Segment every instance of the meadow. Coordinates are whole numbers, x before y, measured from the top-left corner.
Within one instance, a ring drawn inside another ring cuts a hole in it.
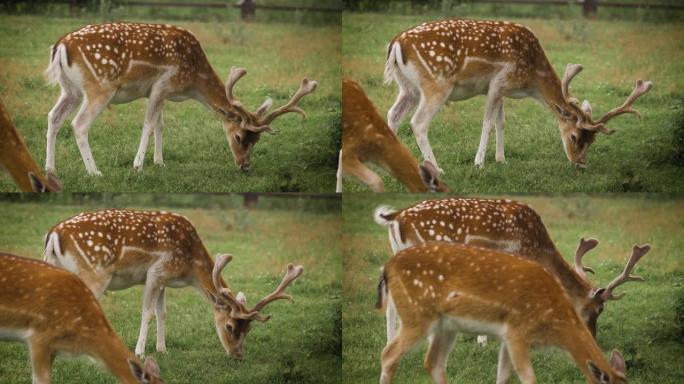
[[[189,29],[198,37],[215,71],[225,80],[232,65],[244,67],[249,73],[234,87],[238,99],[252,110],[256,109],[268,95],[274,99],[274,107],[286,103],[304,77],[319,81],[317,90],[303,99],[300,105],[308,114],[306,120],[295,114],[284,115],[272,124],[277,134],[264,134],[252,153],[252,168],[244,173],[235,165],[221,122],[215,115],[194,101],[178,103],[167,101],[164,105],[164,167],[153,165],[153,145],[148,148],[143,170],[139,173],[132,167],[142,131],[146,99],[108,107],[90,127],[89,140],[96,163],[104,177],[88,177],[70,126],[72,115],[65,122],[57,137],[56,146],[57,173],[66,191],[143,191],[166,192],[232,191],[321,192],[333,190],[339,138],[340,56],[340,23],[248,22],[208,18],[204,21],[166,19],[147,14],[134,17],[120,11],[112,16],[115,20],[157,23],[169,23]],[[47,115],[59,97],[59,87],[49,87],[43,76],[49,57],[49,48],[60,37],[84,25],[111,19],[86,14],[80,17],[23,16],[0,14],[0,94],[14,123],[26,142],[37,163],[43,168],[45,158]],[[0,174],[0,191],[17,191],[7,174]]]
[[[571,264],[579,237],[594,237],[600,240],[597,248],[585,256],[584,264],[597,270],[591,278],[595,285],[604,286],[621,272],[633,244],[651,243],[652,249],[637,266],[633,273],[647,279],[642,283],[629,283],[617,289],[626,295],[621,300],[608,303],[598,322],[598,344],[607,356],[614,347],[623,354],[627,364],[627,378],[630,383],[651,383],[672,384],[684,382],[684,371],[680,370],[681,358],[684,354],[684,268],[681,250],[684,245],[684,200],[664,197],[638,194],[629,196],[607,195],[600,196],[572,195],[549,197],[517,195],[508,197],[528,203],[540,214],[552,239],[560,251]],[[384,314],[374,309],[379,269],[391,255],[386,228],[376,224],[371,216],[377,205],[386,204],[398,209],[409,206],[428,197],[408,194],[365,195],[358,194],[343,199],[344,221],[342,227],[342,239],[344,267],[343,296],[343,365],[346,383],[377,383],[380,370],[380,354],[386,342]],[[475,341],[475,335],[459,334],[449,360],[447,371],[450,382],[465,383],[494,382],[500,342],[490,337],[487,347],[480,347]],[[539,383],[585,383],[584,378],[566,353],[556,349],[539,349],[532,352],[532,363]],[[422,364],[427,345],[425,340],[404,357],[395,375],[394,383],[430,383],[430,379]],[[511,382],[519,382],[516,376]]]
[[[343,45],[342,75],[360,83],[382,116],[386,116],[398,93],[397,85],[383,86],[383,73],[388,44],[396,35],[422,22],[449,17],[466,17],[509,20],[529,27],[535,33],[556,71],[561,75],[567,63],[581,63],[585,69],[572,81],[571,92],[581,100],[589,100],[597,117],[621,104],[631,92],[637,79],[653,80],[653,89],[634,104],[642,115],[640,120],[631,115],[620,116],[607,124],[617,132],[610,136],[600,135],[588,151],[586,170],[577,169],[568,162],[562,147],[556,119],[545,107],[531,99],[505,99],[505,164],[496,163],[494,133],[490,138],[484,169],[477,169],[473,164],[480,137],[485,100],[484,96],[447,104],[433,119],[429,131],[429,139],[437,159],[445,172],[442,177],[453,191],[471,193],[550,192],[675,192],[684,191],[684,94],[680,91],[684,84],[684,29],[680,19],[616,18],[583,19],[575,12],[545,13],[512,16],[492,11],[500,5],[474,7],[464,6],[455,11],[425,15],[408,15],[344,12],[342,21]],[[398,130],[400,138],[418,159],[422,158],[410,126],[411,111]],[[404,187],[381,171],[387,191],[405,191]],[[366,187],[348,180],[344,184],[344,191],[366,191]],[[531,8],[510,6],[508,11]],[[555,11],[564,7],[550,7]]]
[[[132,200],[118,195],[104,199],[95,199],[92,194],[77,205],[73,202],[63,203],[47,200],[23,202],[0,201],[0,251],[42,259],[44,233],[56,223],[82,211],[114,207],[142,209],[165,209],[185,215],[192,221],[211,255],[230,252],[235,258],[224,270],[223,276],[232,289],[244,291],[250,304],[276,289],[289,262],[304,265],[304,274],[287,289],[294,298],[294,303],[283,301],[271,304],[263,311],[273,316],[268,322],[255,324],[246,338],[244,359],[240,361],[230,358],[223,349],[216,334],[211,308],[199,294],[190,287],[166,290],[167,315],[166,326],[167,354],[162,354],[155,351],[155,326],[151,323],[146,352],[157,360],[165,383],[292,383],[334,383],[340,381],[339,372],[341,364],[341,261],[338,243],[341,222],[339,212],[340,200],[328,204],[328,209],[319,209],[303,198],[260,199],[258,207],[250,210],[218,204],[206,205],[211,196],[177,195],[175,200],[184,200],[186,204],[168,204],[166,197],[154,195],[142,204],[139,195]],[[120,337],[130,350],[134,349],[138,336],[142,303],[142,285],[121,291],[109,292],[102,298],[102,307]],[[53,383],[116,383],[115,378],[85,357],[69,358],[58,356],[53,367]],[[15,342],[0,342],[0,383],[31,383],[31,372],[26,345]],[[189,208],[193,200],[203,207]],[[227,195],[212,200],[230,200]]]

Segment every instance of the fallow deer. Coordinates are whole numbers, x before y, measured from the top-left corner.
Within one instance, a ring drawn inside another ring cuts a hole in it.
[[[614,289],[627,281],[643,281],[643,278],[629,275],[635,265],[650,249],[649,245],[643,245],[644,252],[631,257],[628,261],[623,272],[603,289],[592,284],[585,271],[594,271],[583,265],[582,258],[589,251],[598,245],[598,240],[581,238],[574,259],[574,268],[567,263],[552,241],[540,216],[527,204],[506,199],[448,198],[439,200],[428,200],[396,212],[384,207],[376,208],[375,219],[379,224],[387,226],[391,247],[394,253],[413,245],[429,241],[439,241],[477,246],[517,254],[541,264],[557,277],[568,294],[576,310],[594,336],[597,331],[597,320],[607,301],[621,299],[624,294],[613,294]],[[391,301],[387,308],[388,339],[394,334],[395,314]],[[486,343],[486,338],[480,336],[477,341],[481,344]]]
[[[446,383],[447,360],[457,332],[461,331],[493,334],[502,339],[497,372],[497,384],[507,383],[514,369],[523,384],[537,383],[530,359],[530,348],[538,346],[556,347],[568,351],[588,383],[626,383],[626,366],[619,352],[613,351],[610,364],[606,360],[591,333],[575,310],[574,306],[557,277],[551,274],[540,264],[516,255],[484,248],[439,242],[428,242],[400,251],[386,263],[378,288],[378,310],[387,301],[393,301],[402,320],[399,332],[382,351],[382,367],[380,383],[389,384],[401,358],[419,341],[431,334],[430,344],[423,364],[436,383]],[[632,257],[637,258],[645,250],[635,245]]]
[[[418,162],[379,115],[371,102],[358,84],[352,80],[344,79],[342,86],[342,116],[343,136],[337,178],[337,192],[342,192],[342,177],[346,175],[353,177],[366,184],[375,192],[384,192],[384,186],[381,178],[365,164],[369,162],[376,163],[386,169],[411,192],[425,192],[429,191],[448,192],[448,187],[439,180],[436,168],[428,160],[419,166]]]
[[[145,285],[140,333],[135,351],[138,356],[144,356],[149,322],[156,314],[157,322],[157,351],[166,353],[165,332],[165,288],[194,287],[212,305],[216,331],[226,352],[234,357],[241,358],[244,352],[244,341],[254,319],[264,323],[271,317],[260,314],[264,307],[271,302],[280,299],[292,300],[291,296],[283,293],[285,288],[303,273],[303,267],[289,264],[286,273],[277,289],[249,308],[242,292],[232,293],[221,276],[221,271],[233,257],[226,254],[218,257],[215,264],[211,258],[190,221],[185,216],[161,211],[139,211],[111,209],[102,211],[82,213],[55,225],[47,234],[44,261],[63,267],[79,276],[98,298],[107,290],[119,290],[140,284]]]
[[[532,97],[548,107],[558,120],[563,147],[569,161],[579,167],[585,167],[588,147],[593,143],[598,133],[610,134],[614,131],[604,126],[610,119],[624,113],[640,114],[631,107],[637,98],[651,89],[652,82],[638,80],[634,89],[623,105],[610,111],[597,120],[592,117],[592,108],[586,99],[581,105],[569,92],[569,83],[582,69],[581,65],[569,63],[561,81],[548,60],[540,43],[531,30],[519,24],[503,21],[451,19],[424,23],[400,33],[390,42],[385,68],[385,83],[397,82],[399,89],[398,97],[388,113],[388,124],[396,132],[403,118],[413,107],[418,106],[411,120],[411,126],[424,158],[438,166],[427,136],[430,122],[447,101],[463,100],[483,94],[487,97],[480,141],[475,160],[476,167],[483,167],[490,131],[496,126],[496,162],[505,162],[503,97],[519,98]]]
[[[317,82],[304,78],[299,89],[288,103],[265,116],[273,101],[269,97],[255,112],[251,112],[234,97],[233,88],[236,82],[246,74],[246,69],[232,68],[225,87],[211,66],[197,38],[188,30],[170,25],[117,22],[85,26],[60,38],[52,48],[50,63],[46,73],[50,84],[60,84],[62,94],[48,116],[46,171],[55,173],[55,142],[57,133],[68,114],[82,101],[81,106],[72,123],[77,144],[89,175],[101,175],[96,166],[88,141],[88,132],[91,124],[108,104],[122,104],[144,97],[148,99],[141,140],[133,165],[138,170],[142,169],[150,135],[154,132],[154,164],[164,165],[162,154],[162,108],[164,100],[181,101],[192,98],[218,115],[222,122],[236,165],[245,170],[249,169],[251,151],[263,132],[275,133],[269,126],[279,116],[289,112],[306,115],[297,105],[300,99],[316,88]]]
[[[39,261],[0,252],[0,339],[26,342],[28,347],[34,383],[47,384],[51,382],[51,365],[59,352],[75,355],[88,355],[104,366],[122,383],[163,384],[158,367],[152,358],[146,359],[144,365],[127,349],[106,317],[90,289],[75,274]]]
[[[0,166],[6,169],[18,187],[25,192],[57,192],[61,190],[61,186],[58,179],[54,174],[48,173],[47,177],[43,177],[42,173],[30,153],[24,141],[13,124],[5,107],[0,99]]]

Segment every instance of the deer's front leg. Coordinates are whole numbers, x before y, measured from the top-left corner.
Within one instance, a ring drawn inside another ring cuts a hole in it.
[[[155,131],[155,164],[157,154],[161,155],[161,127],[156,126],[161,125],[161,111],[163,103],[163,99],[159,93],[159,92],[152,91],[149,98],[143,127],[142,135],[138,150],[134,160],[134,168],[138,171],[142,170],[148,142],[153,130]],[[157,152],[157,144],[159,147],[159,152]],[[157,134],[157,130],[159,130],[159,134]]]
[[[156,303],[156,307],[155,311],[157,324],[157,333],[156,350],[162,353],[166,353],[165,334],[165,287],[161,287],[159,296]]]
[[[165,165],[163,160],[162,149],[162,143],[163,121],[163,113],[160,106],[160,110],[158,116],[158,120],[155,126],[154,131],[155,144],[154,153],[154,162],[156,165],[163,166]]]
[[[434,383],[441,384],[447,384],[446,370],[448,358],[456,337],[456,330],[450,328],[444,324],[440,324],[435,331],[430,339],[430,343],[424,362],[424,366],[431,376]]]
[[[505,163],[504,146],[504,104],[502,99],[496,115],[495,125],[496,133],[496,162]]]
[[[483,168],[487,145],[488,143],[491,130],[495,123],[495,119],[497,116],[503,100],[498,91],[491,91],[488,95],[484,113],[483,124],[480,142],[474,163],[476,167]],[[503,146],[503,141],[500,142]],[[503,136],[503,131],[501,133]],[[498,131],[497,136],[498,138]]]
[[[506,345],[505,341],[502,341],[498,359],[496,384],[507,384],[509,380],[512,373],[512,366],[511,362]]]
[[[139,337],[138,341],[136,345],[135,354],[141,358],[144,356],[148,330],[150,321],[154,315],[155,311],[155,306],[158,302],[162,289],[162,285],[155,273],[154,265],[148,272],[144,292],[141,325]]]

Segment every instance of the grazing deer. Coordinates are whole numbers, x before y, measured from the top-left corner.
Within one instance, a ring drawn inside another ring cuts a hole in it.
[[[127,349],[106,317],[93,294],[79,278],[70,272],[39,261],[0,252],[0,339],[21,341],[27,343],[32,369],[33,383],[48,384],[51,380],[51,366],[58,351],[75,355],[88,355],[103,365],[122,383],[163,384],[158,367],[152,358],[146,359],[144,365]]]
[[[221,343],[228,354],[240,359],[244,352],[244,341],[254,319],[264,323],[271,317],[260,314],[266,305],[278,299],[292,300],[291,296],[283,293],[285,288],[303,273],[303,266],[288,265],[286,274],[276,290],[259,301],[251,308],[247,307],[245,295],[241,292],[234,294],[227,286],[221,275],[222,268],[232,259],[232,255],[220,255],[214,263],[190,221],[183,216],[166,212],[111,209],[102,211],[82,213],[55,225],[47,234],[44,261],[63,267],[77,274],[99,299],[106,290],[118,290],[141,284],[145,286],[140,334],[135,351],[138,356],[144,356],[149,322],[156,314],[157,322],[157,351],[166,353],[165,332],[165,304],[164,295],[166,287],[178,288],[188,286],[195,288],[212,304],[216,330]]]
[[[46,179],[42,174],[30,153],[24,141],[17,131],[10,118],[1,99],[0,101],[0,166],[6,169],[18,187],[25,192],[57,192],[61,190],[61,186],[58,179],[54,174],[48,173]]]
[[[243,170],[249,169],[251,151],[263,132],[274,132],[269,126],[279,116],[289,112],[306,115],[297,105],[301,98],[316,88],[317,82],[304,79],[298,91],[287,104],[266,115],[273,102],[269,97],[253,114],[233,96],[233,88],[236,82],[246,74],[246,69],[232,68],[225,86],[212,68],[197,38],[185,29],[169,25],[118,22],[86,26],[59,39],[52,48],[50,63],[46,73],[50,83],[61,85],[61,95],[48,116],[46,171],[55,173],[55,138],[66,116],[82,101],[80,109],[72,123],[77,144],[89,175],[101,175],[96,166],[88,141],[88,132],[91,124],[108,104],[123,104],[146,96],[148,100],[141,140],[133,165],[141,171],[150,136],[154,130],[154,164],[164,165],[162,154],[162,108],[164,100],[181,101],[192,97],[220,117],[236,164]]]
[[[423,364],[436,383],[446,383],[446,368],[448,356],[458,331],[483,332],[494,335],[502,339],[497,372],[497,384],[507,383],[511,375],[511,368],[515,369],[521,382],[527,384],[537,383],[530,359],[530,348],[534,346],[548,346],[561,348],[568,351],[589,383],[626,383],[624,360],[617,351],[613,351],[610,365],[606,360],[591,333],[575,310],[574,306],[557,277],[551,274],[540,264],[516,255],[484,248],[439,242],[428,242],[400,251],[386,263],[378,288],[378,310],[387,301],[393,301],[402,320],[399,332],[383,350],[381,383],[389,384],[402,356],[424,337],[431,335],[429,347]],[[637,258],[645,249],[635,246],[632,257]]]
[[[419,166],[417,161],[392,130],[389,129],[359,85],[353,81],[344,78],[342,86],[342,98],[343,110],[342,114],[343,136],[337,178],[337,192],[342,192],[342,176],[347,175],[355,178],[371,187],[374,192],[384,192],[383,180],[364,164],[368,162],[374,162],[386,169],[411,192],[425,192],[430,191],[449,192],[448,187],[439,180],[436,168],[428,160]]]
[[[517,254],[541,264],[557,277],[568,294],[577,312],[589,328],[592,335],[596,335],[598,317],[603,312],[606,301],[622,299],[623,295],[612,293],[618,286],[629,281],[643,281],[643,278],[629,275],[635,265],[650,249],[650,245],[643,245],[643,253],[634,253],[625,266],[624,271],[604,288],[593,286],[585,271],[594,271],[583,265],[582,258],[589,251],[598,245],[598,240],[581,238],[574,259],[574,268],[567,263],[552,241],[539,215],[526,204],[509,200],[498,200],[471,198],[448,198],[440,200],[428,200],[395,212],[386,207],[376,208],[375,219],[379,224],[387,226],[391,247],[394,253],[413,245],[429,241],[439,241],[476,246]],[[387,307],[388,342],[394,333],[395,313],[391,301]],[[486,337],[477,337],[480,344],[486,343]]]
[[[587,150],[599,132],[606,134],[613,133],[604,125],[612,118],[624,113],[640,114],[631,107],[637,98],[650,90],[652,82],[638,80],[635,89],[623,105],[612,110],[597,120],[593,120],[591,105],[585,100],[581,105],[569,92],[569,83],[582,69],[581,65],[568,64],[562,80],[557,75],[532,31],[522,25],[503,21],[488,21],[452,19],[424,23],[399,34],[390,42],[385,69],[385,83],[390,84],[393,78],[399,87],[398,97],[388,113],[388,124],[396,132],[403,118],[414,106],[419,105],[411,120],[412,129],[424,158],[437,164],[427,136],[430,121],[448,100],[457,101],[483,94],[487,96],[481,138],[475,161],[476,167],[483,167],[486,149],[492,127],[496,125],[496,162],[505,162],[504,149],[504,120],[503,97],[517,98],[532,97],[548,107],[558,120],[564,149],[570,162],[580,167],[585,167]]]

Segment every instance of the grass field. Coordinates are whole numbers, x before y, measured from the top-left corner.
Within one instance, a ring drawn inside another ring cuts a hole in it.
[[[273,125],[280,133],[273,135],[264,134],[252,153],[252,169],[246,173],[241,172],[234,164],[221,123],[213,114],[194,101],[179,103],[167,101],[164,107],[164,168],[156,166],[152,163],[153,147],[149,147],[142,173],[134,171],[132,166],[142,131],[146,100],[111,106],[95,121],[90,130],[90,144],[98,167],[104,176],[100,178],[88,177],[73,136],[69,117],[58,134],[56,148],[56,163],[58,174],[66,191],[144,191],[167,192],[230,191],[301,191],[320,192],[333,190],[337,157],[336,139],[339,128],[340,59],[340,23],[319,26],[290,23],[264,23],[167,21],[191,30],[201,42],[215,71],[224,79],[233,65],[245,67],[249,74],[236,85],[236,96],[254,111],[268,95],[273,97],[275,107],[285,103],[296,90],[302,78],[307,77],[319,81],[319,89],[302,100],[301,106],[309,115],[304,121],[296,113],[280,118]],[[61,36],[85,24],[99,22],[98,17],[54,18],[46,16],[10,16],[0,15],[0,94],[13,120],[41,168],[45,161],[47,115],[59,96],[59,87],[48,87],[42,76],[49,57],[49,47]],[[0,178],[0,191],[16,191],[10,179],[4,173]],[[126,21],[165,23],[164,19],[134,19],[124,17]]]
[[[653,249],[637,266],[635,273],[646,278],[646,283],[630,283],[620,288],[626,295],[621,301],[608,303],[598,322],[598,343],[607,356],[614,347],[621,351],[627,363],[629,383],[684,383],[684,372],[680,367],[684,349],[683,329],[684,309],[684,273],[681,250],[684,245],[684,200],[640,195],[590,197],[582,195],[569,195],[552,198],[519,196],[513,198],[529,203],[541,216],[557,248],[570,261],[580,236],[591,236],[600,239],[599,247],[585,257],[585,264],[597,269],[593,281],[604,286],[621,271],[633,243],[650,243]],[[385,317],[374,308],[378,270],[391,255],[386,229],[373,222],[372,212],[379,204],[389,204],[399,209],[422,200],[426,196],[388,194],[384,196],[355,194],[351,198],[346,195],[343,200],[343,257],[344,261],[343,304],[343,364],[346,383],[377,383],[380,370],[380,354],[385,344]],[[473,335],[460,334],[450,356],[448,373],[451,383],[479,383],[495,381],[499,342],[492,339],[484,349],[478,346]],[[539,383],[584,383],[584,379],[569,357],[559,350],[547,349],[533,351],[532,362]],[[421,366],[427,343],[423,342],[403,359],[395,377],[395,383],[429,383],[429,376]]]
[[[570,166],[562,149],[556,118],[544,107],[531,99],[505,101],[506,120],[505,149],[507,164],[497,164],[494,160],[495,144],[492,132],[483,170],[476,169],[473,164],[481,132],[485,97],[479,97],[450,104],[439,112],[429,128],[429,139],[438,161],[445,172],[442,177],[454,191],[473,193],[604,191],[614,192],[633,191],[671,192],[684,190],[684,168],[681,160],[684,149],[682,118],[684,114],[684,93],[680,90],[684,85],[684,23],[671,21],[647,22],[616,20],[588,20],[570,16],[561,18],[504,18],[530,27],[538,37],[551,63],[562,76],[566,63],[582,63],[585,70],[572,81],[572,93],[579,98],[590,100],[595,115],[600,115],[622,103],[632,90],[636,79],[653,80],[654,88],[636,103],[635,107],[642,112],[641,121],[629,115],[616,118],[608,126],[618,131],[611,136],[600,135],[588,151],[588,169],[582,171]],[[386,114],[398,94],[397,85],[383,86],[382,79],[388,43],[399,33],[419,23],[439,17],[347,13],[343,13],[343,76],[360,82],[382,116]],[[399,129],[400,138],[418,158],[422,158],[409,124],[411,112]],[[389,191],[404,191],[403,187],[385,174],[383,178]],[[351,181],[345,181],[344,191],[359,191],[367,189]],[[465,17],[469,15],[457,13],[450,16]],[[476,17],[492,18],[479,12]]]
[[[183,209],[159,205],[129,205],[117,199],[115,204],[91,202],[83,206],[36,203],[13,203],[0,200],[0,251],[41,259],[44,233],[58,221],[84,210],[115,206],[146,209],[167,209],[186,215],[193,223],[210,253],[231,252],[235,258],[224,271],[224,276],[232,289],[245,291],[249,303],[253,303],[273,290],[280,281],[288,261],[305,266],[305,272],[288,290],[295,300],[293,304],[282,301],[270,305],[265,311],[274,316],[267,323],[254,325],[245,342],[245,356],[242,362],[229,358],[218,340],[210,307],[193,288],[167,289],[167,354],[155,352],[155,326],[151,324],[146,352],[158,360],[165,383],[332,383],[340,381],[341,351],[340,341],[341,333],[340,315],[341,261],[338,242],[341,222],[338,208],[328,211],[297,211],[291,208],[302,208],[301,203],[293,202],[290,209],[286,209],[287,201],[279,203],[283,208],[268,210],[223,209],[219,208]],[[133,351],[138,336],[143,287],[135,287],[123,291],[109,292],[102,300],[103,309],[126,345]],[[58,357],[53,367],[53,383],[115,383],[115,378],[85,358],[69,359]],[[31,374],[26,346],[13,342],[0,342],[0,383],[31,383]]]

